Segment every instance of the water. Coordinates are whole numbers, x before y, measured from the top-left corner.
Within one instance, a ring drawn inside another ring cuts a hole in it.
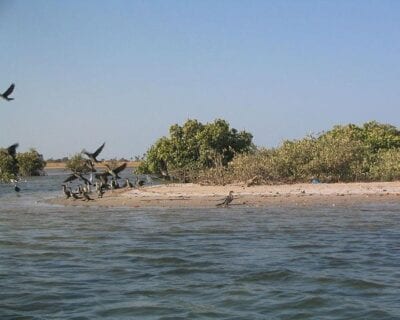
[[[279,208],[183,209],[124,209],[50,206],[36,201],[60,194],[60,172],[45,177],[35,178],[21,185],[22,191],[19,197],[9,186],[0,185],[0,319],[400,319],[400,205],[360,205],[352,207]]]

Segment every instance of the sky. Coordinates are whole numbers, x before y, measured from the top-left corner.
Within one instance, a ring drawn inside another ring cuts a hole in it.
[[[305,0],[301,1],[204,0],[100,1],[0,0],[0,90],[4,91],[13,81],[16,85],[12,102],[0,101],[0,147],[6,147],[15,142],[20,142],[20,153],[34,147],[47,158],[59,158],[80,152],[84,148],[92,152],[105,141],[106,145],[100,157],[107,158],[133,157],[142,154],[160,137],[168,134],[168,128],[175,123],[182,124],[188,119],[197,119],[204,123],[220,118],[227,120],[233,128],[252,132],[256,146],[276,147],[286,139],[299,139],[310,133],[317,134],[337,124],[362,123],[373,120],[400,126],[400,1]]]

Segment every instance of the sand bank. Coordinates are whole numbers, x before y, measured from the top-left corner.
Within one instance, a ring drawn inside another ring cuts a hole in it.
[[[176,208],[182,207],[199,208],[208,208],[215,207],[232,189],[235,198],[230,206],[257,207],[265,207],[271,205],[280,206],[339,205],[351,205],[359,203],[378,202],[400,202],[400,182],[372,182],[370,183],[301,184],[281,185],[268,185],[247,187],[239,184],[220,186],[203,186],[195,184],[170,184],[142,187],[138,189],[122,189],[106,192],[102,199],[98,199],[94,192],[91,196],[93,201],[72,200],[61,197],[61,190],[59,198],[51,199],[46,202],[61,205],[92,206],[121,207],[153,207]]]

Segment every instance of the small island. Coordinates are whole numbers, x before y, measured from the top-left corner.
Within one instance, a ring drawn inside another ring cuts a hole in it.
[[[226,121],[218,119],[211,123],[203,124],[195,120],[189,120],[182,126],[176,124],[170,127],[169,136],[160,138],[148,151],[141,161],[130,163],[128,170],[132,170],[135,174],[156,176],[162,182],[155,184],[105,189],[104,196],[78,199],[66,199],[62,197],[49,200],[51,204],[120,207],[156,207],[213,208],[232,191],[234,197],[230,207],[240,206],[257,207],[276,205],[292,206],[352,204],[371,202],[395,202],[399,200],[400,192],[400,132],[393,126],[372,121],[359,126],[352,124],[341,126],[335,126],[330,130],[315,136],[311,135],[299,140],[286,140],[277,148],[262,148],[254,146],[251,133],[231,128]],[[87,160],[78,153],[67,162],[66,167],[75,172],[88,173]],[[107,168],[115,168],[121,165],[120,161],[106,163]],[[96,162],[96,168],[100,170],[104,165]]]

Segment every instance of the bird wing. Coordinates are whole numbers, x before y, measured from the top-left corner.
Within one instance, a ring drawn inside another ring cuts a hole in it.
[[[2,94],[4,97],[8,97],[13,91],[15,87],[15,85],[13,82],[8,89]]]
[[[72,181],[78,178],[77,177],[75,174],[72,174],[64,180],[64,183]]]
[[[88,156],[89,157],[92,155],[87,151],[85,150],[87,149],[84,149],[80,152]]]
[[[15,157],[16,153],[16,149],[19,145],[20,144],[16,143],[12,145],[7,148],[7,151],[10,156]]]
[[[126,168],[127,164],[126,162],[124,163],[120,166],[116,168],[113,170],[115,174],[117,174]]]
[[[105,142],[93,153],[93,157],[97,157],[100,153],[104,147],[105,146]]]
[[[86,183],[90,185],[92,185],[90,181],[82,175],[80,174],[78,174],[79,178],[81,179]]]

